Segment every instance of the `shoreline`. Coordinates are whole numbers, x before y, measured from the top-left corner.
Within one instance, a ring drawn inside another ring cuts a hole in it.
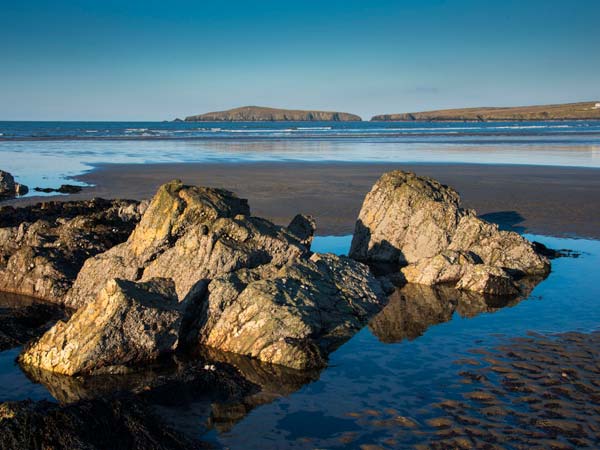
[[[249,200],[255,215],[265,217],[279,224],[286,224],[298,213],[312,214],[317,220],[317,235],[347,235],[353,233],[355,221],[365,195],[382,173],[396,169],[406,170],[433,177],[455,188],[462,195],[464,207],[474,209],[487,220],[499,223],[502,227],[522,232],[563,237],[600,238],[600,173],[598,169],[573,167],[447,163],[432,163],[286,162],[260,162],[226,163],[207,163],[109,164],[96,164],[87,172],[72,179],[92,185],[78,194],[49,196],[31,196],[2,203],[17,206],[52,200],[64,201],[89,199],[94,197],[143,199],[151,197],[159,185],[178,177],[185,183],[204,185],[228,189]]]

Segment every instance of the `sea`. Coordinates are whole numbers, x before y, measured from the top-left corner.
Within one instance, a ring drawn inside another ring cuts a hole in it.
[[[258,162],[370,162],[518,164],[584,167],[600,167],[600,121],[563,121],[557,122],[342,122],[0,122],[0,169],[13,173],[18,181],[29,186],[52,187],[67,183],[80,184],[71,177],[93,170],[97,164],[137,164],[171,162],[231,162],[236,164]]]
[[[445,298],[438,293],[392,300],[370,323],[331,354],[328,366],[321,371],[294,376],[252,363],[243,364],[246,375],[271,387],[268,395],[235,405],[206,404],[206,399],[192,397],[155,406],[161,417],[196,437],[219,447],[235,449],[410,448],[440,433],[432,421],[442,413],[439,404],[453,402],[479,409],[481,405],[465,397],[478,386],[492,383],[488,379],[478,380],[474,371],[499,367],[492,354],[494,348],[537,335],[551,338],[565,332],[591,333],[600,330],[599,240],[525,235],[552,248],[569,250],[567,256],[553,260],[551,273],[522,298],[505,302],[476,302]],[[96,164],[182,162],[228,162],[240,164],[269,160],[294,163],[339,161],[516,164],[600,168],[600,122],[569,122],[435,123],[276,123],[0,122],[0,168],[11,172],[24,184],[52,187],[65,182],[74,182],[71,177],[94,169]],[[84,386],[74,379],[75,387],[55,381],[37,379],[22,371],[15,361],[21,347],[0,351],[0,401],[32,399],[56,402],[86,394]],[[316,236],[313,251],[347,254],[351,236]],[[527,403],[519,400],[527,394],[515,393],[504,401],[519,413],[532,414]],[[562,366],[547,376],[567,377]],[[519,419],[511,416],[506,418],[507,427]],[[484,419],[475,428],[485,430]],[[572,445],[559,436],[559,444]],[[471,425],[460,423],[463,431]]]

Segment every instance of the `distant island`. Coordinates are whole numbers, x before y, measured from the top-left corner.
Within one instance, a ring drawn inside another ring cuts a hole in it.
[[[293,110],[254,106],[245,106],[224,111],[211,112],[203,114],[191,116],[185,118],[185,122],[214,121],[361,121],[362,119],[358,116],[353,114],[341,112],[302,110]]]
[[[421,112],[377,115],[371,118],[371,121],[486,121],[514,121],[559,120],[600,120],[600,102],[581,102],[577,103],[532,106],[510,107],[490,107],[468,108],[438,110]]]

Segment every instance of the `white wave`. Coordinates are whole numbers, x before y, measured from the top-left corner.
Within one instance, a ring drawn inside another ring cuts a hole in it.
[[[129,128],[125,129],[126,134],[127,133],[138,132],[146,132],[149,130],[146,128]]]

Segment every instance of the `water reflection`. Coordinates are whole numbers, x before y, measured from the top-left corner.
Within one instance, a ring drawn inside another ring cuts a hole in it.
[[[535,286],[541,279],[530,278],[521,280],[521,294],[516,297],[500,297],[481,294],[475,292],[459,290],[443,285],[431,286],[409,283],[395,290],[389,297],[389,302],[385,308],[371,320],[368,326],[373,334],[383,343],[396,343],[405,339],[412,340],[418,338],[431,326],[450,321],[455,313],[463,317],[470,318],[482,313],[494,312],[505,307],[513,306],[529,296]]]

